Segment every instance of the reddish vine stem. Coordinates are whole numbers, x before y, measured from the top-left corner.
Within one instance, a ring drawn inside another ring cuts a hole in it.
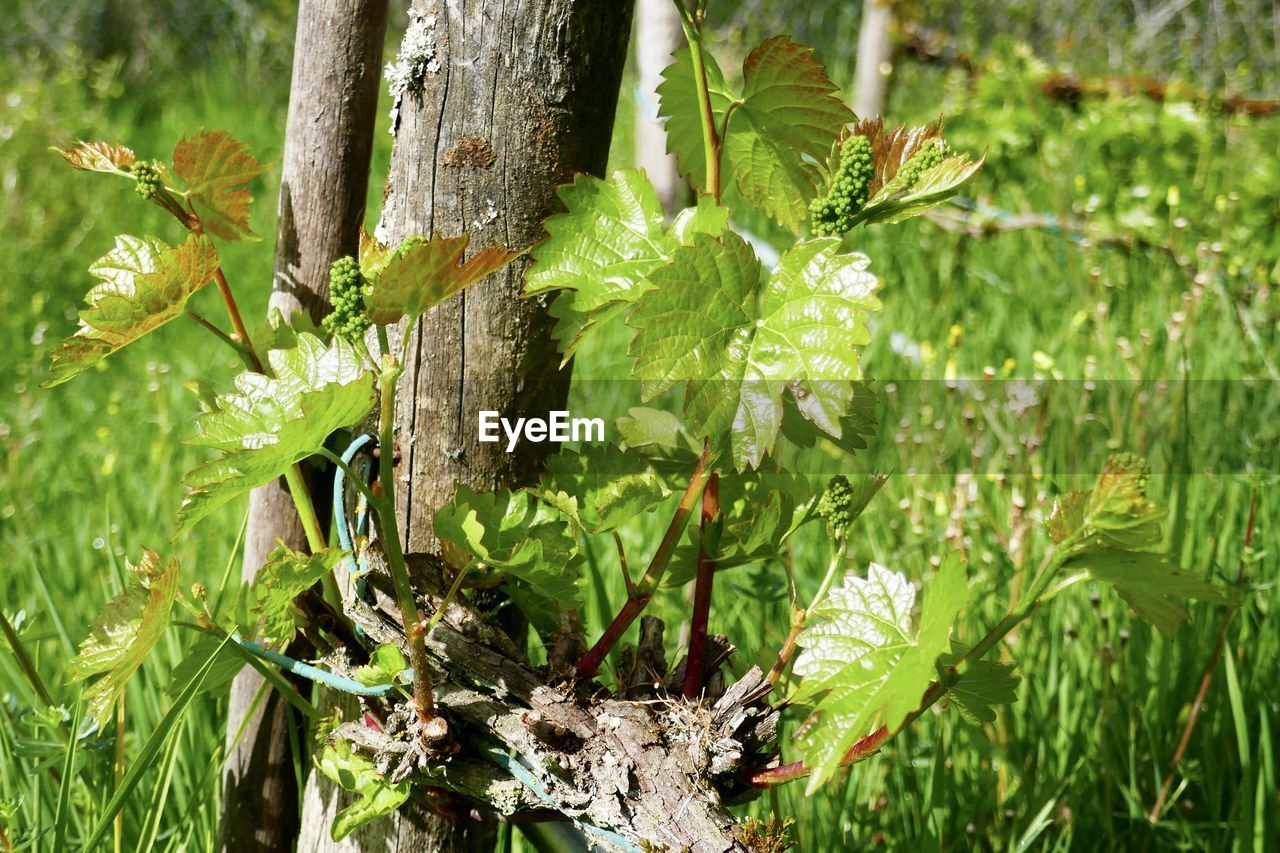
[[[810,772],[803,761],[797,761],[755,773],[750,780],[751,784],[757,787],[769,787],[793,781],[807,776]],[[853,745],[845,755],[841,763],[845,765],[856,763],[868,757],[879,749],[890,737],[889,729],[882,726]]]
[[[1225,634],[1237,606],[1233,604],[1227,607],[1220,624],[1216,641],[1192,704],[1191,711],[1183,730],[1169,769],[1148,819],[1154,825],[1158,823],[1170,792],[1178,769],[1187,749],[1225,643]],[[1251,546],[1255,525],[1256,493],[1251,493],[1249,512],[1243,544],[1246,551]],[[1245,555],[1242,554],[1235,580],[1237,587],[1243,582],[1245,569]]]
[[[576,668],[576,678],[585,680],[598,674],[604,659],[634,621],[642,613],[660,584],[695,504],[709,478],[710,446],[704,443],[704,448],[667,530],[643,576],[631,592],[617,615],[594,645],[581,659]]]
[[[716,567],[716,555],[708,551],[707,534],[719,515],[718,474],[712,473],[703,492],[700,522],[702,533],[698,557],[693,606],[682,694],[685,699],[694,700],[701,694],[705,667],[705,657],[712,592]]]

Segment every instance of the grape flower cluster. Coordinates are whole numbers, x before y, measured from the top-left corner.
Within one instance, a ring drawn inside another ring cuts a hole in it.
[[[163,188],[163,182],[157,165],[153,162],[140,160],[133,163],[130,168],[130,173],[135,181],[135,192],[145,200],[152,200]]]
[[[914,189],[920,178],[924,173],[936,166],[951,154],[949,146],[939,138],[927,143],[910,157],[899,169],[893,180],[893,184],[899,191],[906,192]]]
[[[830,480],[817,505],[817,511],[820,517],[824,518],[834,534],[841,535],[855,519],[861,511],[861,507],[857,506],[858,498],[856,491],[845,476],[837,475]]]
[[[323,328],[332,335],[354,341],[361,338],[370,325],[365,301],[372,289],[354,257],[347,256],[334,261],[330,270],[329,300],[333,309],[322,321]]]
[[[813,231],[818,235],[843,234],[853,227],[853,218],[867,202],[869,188],[875,174],[874,160],[871,140],[865,136],[858,135],[850,138],[841,146],[838,168],[826,195],[814,199],[810,205],[810,214]]]

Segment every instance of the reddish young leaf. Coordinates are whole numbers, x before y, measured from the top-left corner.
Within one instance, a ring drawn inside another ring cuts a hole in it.
[[[193,236],[179,246],[170,247],[157,240],[120,235],[113,250],[95,262],[89,271],[102,280],[86,297],[88,306],[80,312],[81,328],[72,336],[64,340],[53,355],[49,379],[42,384],[47,387],[62,383],[119,349],[131,343],[181,314],[190,296],[211,279],[219,263],[218,254],[208,237]]]
[[[382,261],[381,265],[364,271],[372,282],[372,292],[366,302],[369,319],[378,324],[395,323],[405,316],[416,317],[470,285],[501,269],[524,252],[494,246],[486,247],[464,261],[463,256],[469,242],[469,236],[464,234],[453,238],[411,238],[389,254],[379,246],[365,247],[361,254],[367,253]]]
[[[251,156],[248,147],[224,131],[200,131],[190,138],[184,138],[176,145],[173,154],[174,173],[187,184],[189,201],[207,232],[224,239],[233,240],[256,237],[249,227],[249,206],[252,196],[243,185],[264,172],[266,168]]]
[[[136,156],[132,150],[126,147],[99,141],[95,142],[80,141],[79,145],[73,148],[54,148],[70,165],[79,170],[119,174],[128,176],[127,167],[136,161]]]

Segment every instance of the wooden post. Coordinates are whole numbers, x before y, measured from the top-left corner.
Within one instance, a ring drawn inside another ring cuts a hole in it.
[[[524,248],[542,237],[542,221],[556,206],[555,188],[579,172],[604,173],[631,21],[631,0],[537,0],[516,4],[495,0],[452,3],[414,0],[404,42],[389,76],[396,109],[395,144],[378,237],[392,246],[411,235],[470,233],[472,249],[495,244]],[[484,490],[531,481],[553,445],[526,443],[509,455],[502,445],[477,441],[477,411],[482,408],[527,415],[564,407],[570,372],[560,369],[545,301],[520,299],[523,260],[431,311],[411,330],[410,353],[400,388],[396,447],[400,528],[408,552],[433,550],[432,514],[462,483]],[[307,851],[373,849],[482,851],[493,847],[493,824],[434,819],[417,800],[406,804],[388,821],[378,821],[338,846],[329,840],[329,823],[347,800],[314,772],[308,785],[298,849]]]
[[[669,216],[688,204],[692,194],[689,184],[679,175],[675,156],[667,152],[667,136],[664,123],[658,120],[658,96],[656,90],[662,80],[661,73],[673,60],[672,54],[685,43],[677,9],[671,0],[638,0],[635,18],[635,50],[637,73],[635,123],[635,161],[637,166],[645,170]]]
[[[890,24],[892,17],[891,0],[864,0],[856,57],[853,110],[858,117],[867,118],[882,114],[885,106],[887,77],[882,68],[891,58]]]
[[[288,316],[299,309],[318,320],[327,302],[328,268],[334,259],[357,251],[359,226],[365,207],[386,17],[386,0],[303,0],[299,11],[280,191],[275,267],[271,305]],[[246,668],[232,686],[229,709],[227,764],[225,768],[220,847],[227,851],[290,850],[298,828],[298,800],[288,728],[292,724],[286,703],[273,691],[249,721],[238,744],[233,742],[263,681],[255,671]],[[243,579],[251,580],[278,539],[303,550],[307,543],[283,480],[258,489],[251,495],[242,571]]]

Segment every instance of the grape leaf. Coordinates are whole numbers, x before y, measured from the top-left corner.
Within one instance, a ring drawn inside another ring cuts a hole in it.
[[[996,717],[995,706],[1011,704],[1017,700],[1016,691],[1021,679],[1014,665],[990,660],[978,660],[970,663],[947,693],[952,704],[966,721],[973,725],[995,722]],[[940,660],[940,665],[953,666],[969,649],[958,642],[953,642],[951,653]]]
[[[721,478],[721,504],[724,522],[715,534],[714,555],[718,572],[764,560],[782,559],[781,544],[784,536],[796,525],[804,498],[800,496],[805,490],[803,478],[794,477],[797,488],[767,488],[766,483],[775,482],[775,477],[754,484],[757,488],[746,491],[751,499],[735,499],[733,495],[734,478]],[[694,578],[703,538],[701,527],[691,524],[686,528],[685,541],[677,548],[662,582],[663,587],[676,589]]]
[[[1057,500],[1046,523],[1051,539],[1060,545],[1070,539],[1078,551],[1092,547],[1135,549],[1153,548],[1161,542],[1161,512],[1147,494],[1149,471],[1143,460],[1129,454],[1116,454],[1109,457],[1093,488],[1088,491],[1078,490],[1068,493]]]
[[[367,685],[393,684],[400,683],[409,665],[404,655],[394,643],[386,643],[378,646],[371,655],[369,664],[356,668],[352,675],[361,683]]]
[[[701,190],[706,191],[706,168],[699,100],[691,51],[687,46],[673,52],[673,63],[662,71],[663,82],[656,89],[659,99],[659,116],[665,123],[668,152],[676,156],[680,174],[688,177]],[[713,121],[717,128],[722,127],[724,116],[730,105],[738,100],[736,93],[726,82],[717,62],[711,54],[704,51],[703,58]]]
[[[631,345],[636,361],[633,373],[645,383],[644,393],[652,398],[681,381],[686,381],[685,411],[694,434],[710,437],[717,450],[728,452],[737,468],[754,467],[772,450],[783,419],[784,395],[790,394],[802,416],[837,440],[842,435],[841,420],[854,398],[853,381],[860,378],[857,348],[871,341],[866,317],[880,305],[872,293],[878,282],[868,271],[865,255],[838,255],[839,239],[827,238],[798,242],[784,254],[767,280],[751,248],[732,231],[720,239],[700,234],[691,246],[677,250],[672,263],[655,271],[651,278],[658,289],[648,294],[629,322],[640,331]]]
[[[434,531],[446,560],[455,568],[495,569],[508,577],[507,589],[510,596],[540,630],[555,630],[560,610],[573,610],[581,607],[578,586],[579,571],[577,545],[566,517],[532,490],[500,491],[483,495],[460,485],[455,496],[434,515]]]
[[[79,170],[111,173],[131,177],[128,167],[136,161],[136,156],[132,150],[126,147],[99,141],[93,142],[80,141],[75,148],[54,148],[70,165]]]
[[[586,174],[577,175],[573,183],[559,188],[558,194],[567,211],[548,218],[544,226],[548,236],[531,251],[535,262],[525,274],[525,294],[531,296],[558,290],[550,312],[557,322],[554,332],[567,363],[590,328],[622,311],[650,287],[647,275],[668,261],[674,249],[697,233],[721,234],[727,227],[728,211],[706,195],[697,204],[678,215],[670,230],[665,229],[663,208],[643,169],[616,170],[607,182]]]
[[[190,489],[179,512],[178,533],[183,532],[226,502],[282,475],[292,465],[316,453],[329,435],[337,429],[353,426],[367,416],[374,404],[374,382],[352,345],[339,337],[326,347],[317,337],[303,333],[293,349],[270,351],[269,359],[274,378],[247,371],[236,379],[237,391],[218,397],[218,408],[197,417],[199,432],[189,443],[222,450],[224,454],[188,472],[183,481]]]
[[[331,572],[347,554],[344,550],[331,548],[315,554],[303,554],[282,546],[273,550],[253,580],[252,589],[253,604],[250,609],[257,622],[256,635],[269,645],[287,644],[294,639],[300,617],[293,603],[295,599]]]
[[[654,509],[670,494],[644,459],[612,445],[585,445],[580,451],[564,450],[550,458],[541,481],[542,488],[552,496],[561,495],[572,500],[577,519],[589,533],[597,533],[613,530],[637,516]]]
[[[803,737],[804,759],[811,773],[807,796],[833,775],[847,751],[857,741],[882,725],[892,731],[918,706],[935,676],[937,659],[948,649],[952,624],[969,597],[963,560],[953,552],[942,564],[935,578],[929,582],[918,631],[912,631],[911,614],[916,592],[907,578],[873,562],[865,580],[851,573],[810,614],[798,641],[801,651],[795,660],[794,673],[802,679],[793,702],[817,700]]]
[[[113,250],[90,266],[90,272],[102,281],[87,293],[87,307],[80,312],[80,328],[75,334],[65,339],[53,354],[49,378],[41,384],[46,388],[62,383],[181,314],[191,296],[211,279],[219,264],[218,255],[210,240],[194,235],[178,246],[170,247],[155,239],[120,235]]]
[[[867,382],[853,382],[852,387],[853,395],[846,411],[840,418],[840,433],[838,438],[816,427],[814,423],[804,417],[793,398],[789,395],[784,398],[784,409],[780,428],[783,436],[794,445],[803,448],[812,448],[820,439],[850,454],[868,447],[868,439],[875,436],[878,423],[876,416],[877,397]]]
[[[101,730],[111,718],[113,705],[124,690],[124,685],[152,650],[169,624],[171,608],[176,595],[180,570],[177,560],[172,558],[164,565],[156,552],[147,550],[138,565],[125,564],[132,577],[127,589],[107,604],[92,625],[89,636],[81,643],[78,654],[69,665],[68,681],[75,682],[97,675],[102,676],[83,693],[89,709]]]
[[[1182,570],[1162,555],[1146,551],[1132,551],[1116,549],[1089,549],[1064,564],[1066,570],[1085,569],[1095,579],[1110,584],[1139,617],[1151,623],[1170,639],[1177,626],[1189,618],[1189,612],[1177,599],[1194,598],[1202,601],[1223,602],[1226,598],[1205,579]]]
[[[631,407],[627,415],[615,421],[615,427],[628,448],[654,447],[696,454],[700,452],[700,445],[688,432],[682,420],[671,412],[650,407]]]
[[[266,168],[253,158],[248,147],[224,131],[201,131],[178,142],[173,151],[173,172],[187,185],[187,198],[205,230],[225,240],[258,239],[249,227],[249,205],[252,199],[251,192],[242,186],[263,173]]]
[[[496,246],[484,247],[464,262],[463,257],[471,238],[465,233],[457,237],[409,238],[393,251],[379,244],[363,247],[361,263],[372,289],[366,300],[367,313],[372,322],[385,325],[395,323],[405,316],[415,318],[467,287],[500,270],[523,253]]]
[[[723,163],[745,200],[796,232],[807,219],[808,202],[816,195],[824,164],[842,129],[855,117],[835,95],[837,91],[811,49],[780,35],[764,41],[744,59],[742,95],[734,95],[711,56],[704,54],[713,118],[718,129],[724,126],[724,114],[730,113],[723,141]],[[659,86],[660,114],[667,119],[668,147],[676,153],[683,173],[691,174],[700,186],[705,186],[705,160],[691,53],[687,49],[677,52],[675,63],[663,72],[664,82]]]
[[[393,783],[377,769],[372,759],[355,752],[347,740],[332,737],[325,745],[317,764],[319,770],[342,789],[359,795],[358,799],[338,812],[331,826],[331,837],[335,842],[340,841],[361,826],[377,818],[392,813],[407,800],[412,790],[409,780]]]

